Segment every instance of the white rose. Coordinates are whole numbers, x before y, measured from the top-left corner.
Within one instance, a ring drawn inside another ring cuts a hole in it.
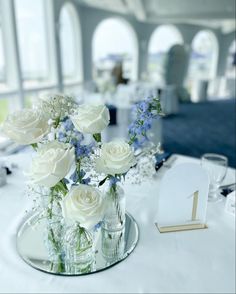
[[[116,140],[108,143],[103,144],[101,150],[101,155],[96,161],[96,170],[101,173],[104,173],[108,175],[112,175],[114,176],[117,174],[121,174],[125,173],[136,163],[133,150],[132,149],[129,144],[124,141],[120,140]]]
[[[88,105],[84,104],[79,106],[77,111],[75,115],[71,116],[72,121],[76,129],[81,132],[87,134],[94,134],[101,133],[102,130],[106,128],[109,123],[110,119],[110,116],[108,108],[104,105]]]
[[[62,179],[67,175],[71,168],[75,160],[74,149],[69,146],[69,145],[55,141],[43,145],[38,151],[36,155],[32,162],[31,170],[29,174],[28,174],[31,180],[31,183],[41,185],[49,188],[54,186]]]
[[[48,117],[54,120],[59,119],[57,120],[61,120],[67,116],[68,116],[73,113],[77,107],[77,105],[73,97],[62,94],[50,94],[48,95],[44,95],[40,97],[38,107],[42,109]]]
[[[101,192],[97,189],[91,186],[81,184],[78,186],[73,186],[66,196],[63,199],[62,203],[62,207],[63,215],[66,220],[77,221],[79,222],[81,226],[87,229],[91,228],[103,219],[104,209],[104,203],[103,198]]]
[[[50,130],[47,118],[43,112],[37,109],[24,109],[15,112],[11,114],[9,114],[2,127],[4,134],[14,141],[19,144],[25,145],[29,144],[38,143],[44,136],[48,134]]]

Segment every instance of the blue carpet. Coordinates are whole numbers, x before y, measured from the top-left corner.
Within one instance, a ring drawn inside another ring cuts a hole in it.
[[[236,108],[235,99],[231,99],[229,100],[213,101],[195,104],[180,104],[180,110],[177,115],[169,116],[163,118],[163,146],[166,151],[173,153],[178,153],[199,158],[202,154],[210,152],[211,153],[218,153],[227,156],[229,161],[229,166],[236,167]]]

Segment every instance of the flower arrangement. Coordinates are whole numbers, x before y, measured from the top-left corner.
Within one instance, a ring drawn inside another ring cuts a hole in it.
[[[35,109],[24,109],[9,115],[1,128],[7,136],[19,144],[31,145],[36,152],[29,170],[27,174],[31,188],[35,191],[39,191],[42,201],[40,217],[46,219],[45,239],[52,265],[57,267],[57,272],[72,271],[90,271],[94,257],[94,246],[93,235],[100,226],[106,230],[116,231],[124,228],[125,222],[125,202],[124,191],[119,184],[134,166],[140,166],[140,154],[144,154],[142,147],[148,140],[147,131],[151,128],[152,120],[158,117],[161,112],[159,99],[151,98],[139,103],[134,107],[135,118],[129,129],[130,138],[129,143],[122,139],[115,140],[103,144],[101,133],[108,125],[110,118],[108,108],[104,105],[78,105],[72,97],[58,94],[41,98]],[[146,159],[158,151],[158,147],[145,149]],[[102,185],[107,182],[106,190],[102,191]],[[80,265],[73,269],[74,264]],[[143,151],[137,153],[138,148]]]

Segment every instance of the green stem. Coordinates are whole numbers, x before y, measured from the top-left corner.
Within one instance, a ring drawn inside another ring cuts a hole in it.
[[[53,124],[53,125],[55,129],[59,126],[60,122],[60,118],[56,118]]]
[[[79,179],[78,177],[78,182],[81,183],[82,183],[81,170],[81,162],[79,159],[76,164],[76,167],[78,175]]]
[[[58,119],[57,117],[53,123],[54,130],[55,129],[57,129],[60,123],[60,116]],[[58,139],[57,138],[57,135],[55,130],[54,136],[54,140]]]
[[[58,256],[58,266],[57,270],[58,272],[62,272],[65,271],[65,268],[63,260],[61,253],[61,249],[60,242],[55,239],[55,237],[53,229],[50,227],[48,234],[48,239],[52,244]],[[56,186],[51,188],[49,207],[47,211],[48,213],[48,217],[51,221],[53,217],[53,212],[54,196],[54,190],[56,193]],[[51,265],[51,269],[53,266],[53,262]],[[64,183],[61,182],[62,186]]]
[[[57,270],[58,272],[62,272],[65,271],[65,268],[61,252],[61,247],[59,242],[57,241],[56,241],[54,233],[52,228],[50,228],[48,237],[49,239],[52,243],[54,248],[58,255],[58,266]],[[52,265],[53,267],[53,264]]]
[[[130,145],[132,145],[134,142],[137,136],[138,135],[133,135],[130,139],[128,143]]]
[[[82,227],[78,224],[77,227],[79,237],[80,235],[81,237],[83,233],[85,239],[86,239],[87,246],[83,248],[81,248],[81,238],[79,238],[80,243],[77,243],[77,247],[76,249],[77,253],[81,253],[85,251],[91,247],[92,246],[92,242],[91,238],[89,234],[86,230],[86,229]]]
[[[116,209],[118,218],[121,225],[123,225],[123,222],[121,210],[119,202],[119,195],[117,195],[117,184],[113,184],[110,188],[110,193]]]

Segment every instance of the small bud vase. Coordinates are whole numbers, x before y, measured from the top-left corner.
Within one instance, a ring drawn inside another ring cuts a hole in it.
[[[114,184],[110,185],[106,188],[105,189],[104,194],[105,192],[105,211],[104,218],[102,224],[102,228],[109,231],[114,231],[121,230],[124,228],[125,224],[125,208],[126,204],[124,191],[119,182]]]
[[[123,230],[114,231],[110,231],[102,229],[101,231],[102,241],[102,254],[104,258],[107,262],[111,262],[114,260],[118,260],[123,258],[125,246],[125,228],[121,229]]]
[[[92,271],[95,258],[95,253],[93,236],[93,232],[89,231],[79,225],[78,221],[73,224],[66,229],[63,244],[65,255],[65,268],[67,273],[74,274],[83,273],[87,273]]]
[[[62,211],[60,201],[62,198],[62,194],[58,192],[53,191],[49,189],[41,189],[41,201],[43,210],[43,214],[46,219],[46,224],[44,234],[44,243],[47,250],[48,256],[49,261],[51,262],[50,269],[60,273],[65,271],[64,259],[63,246],[63,242],[64,220],[62,215]]]

